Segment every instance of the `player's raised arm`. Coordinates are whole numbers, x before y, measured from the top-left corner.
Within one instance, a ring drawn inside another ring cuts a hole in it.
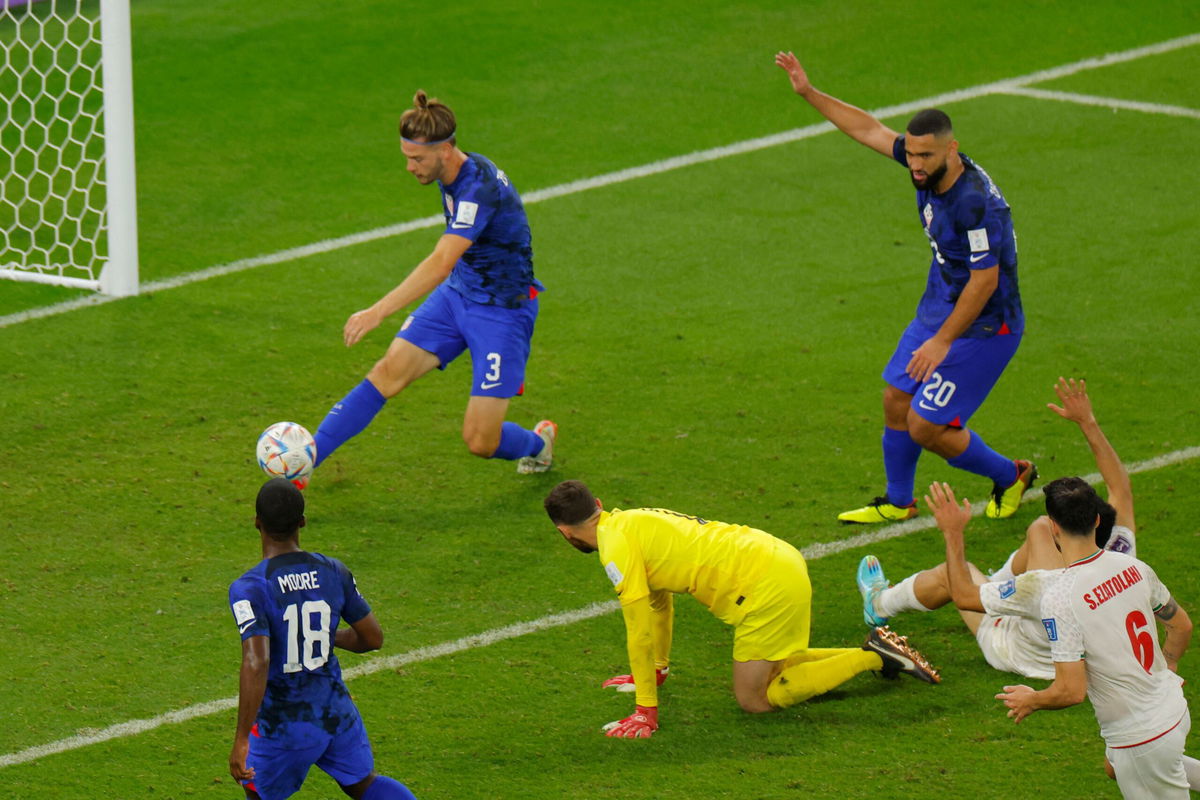
[[[347,347],[352,346],[390,315],[407,306],[431,291],[444,281],[457,262],[472,244],[471,240],[451,234],[443,234],[433,252],[418,264],[402,282],[369,308],[361,310],[351,315],[344,327],[344,340]]]
[[[841,131],[860,143],[891,159],[893,155],[893,146],[899,134],[885,126],[878,120],[863,110],[818,90],[812,84],[793,52],[778,52],[775,57],[775,63],[787,72],[794,90]]]
[[[1067,379],[1060,377],[1054,390],[1062,403],[1061,407],[1049,402],[1046,406],[1062,417],[1076,423],[1087,441],[1108,491],[1108,502],[1116,511],[1116,524],[1135,531],[1135,522],[1132,489],[1128,473],[1115,450],[1105,436],[1094,415],[1085,380]]]
[[[929,494],[925,496],[925,502],[932,512],[945,540],[947,573],[952,602],[961,610],[985,612],[978,587],[972,580],[965,555],[964,531],[971,517],[970,501],[964,500],[960,506],[948,484],[932,483]]]

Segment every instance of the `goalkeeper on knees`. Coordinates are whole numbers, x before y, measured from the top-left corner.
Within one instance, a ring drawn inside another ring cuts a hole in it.
[[[754,714],[788,706],[830,690],[863,671],[906,672],[934,684],[938,675],[917,652],[884,628],[876,628],[862,647],[817,649],[808,647],[811,590],[803,556],[788,543],[759,530],[657,508],[607,511],[580,481],[565,481],[554,488],[543,502],[548,515],[565,540],[581,552],[597,554],[622,604],[631,674],[612,677],[602,685],[636,693],[635,713],[603,727],[608,737],[649,738],[658,728],[658,687],[668,675],[673,623],[673,593],[691,594],[721,620],[735,627],[733,658],[735,696],[743,709]]]

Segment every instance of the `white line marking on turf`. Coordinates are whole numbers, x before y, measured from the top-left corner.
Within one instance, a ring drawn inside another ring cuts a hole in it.
[[[389,657],[373,659],[345,670],[343,676],[350,679],[400,667],[490,645],[501,641],[552,628],[571,624],[613,612],[619,608],[619,601],[597,602],[581,608],[515,624]],[[0,756],[0,768],[16,765],[66,751],[146,732],[170,723],[179,723],[200,717],[236,709],[238,700],[234,697],[193,705],[148,719],[134,720],[113,725],[94,732],[85,733]]]
[[[420,648],[394,656],[372,659],[343,671],[343,677],[347,680],[490,645],[495,643],[605,615],[620,609],[619,601],[611,600],[487,631],[440,644]],[[119,723],[97,731],[74,736],[0,756],[0,769],[90,745],[147,732],[166,724],[183,722],[200,717],[235,709],[238,698],[227,698],[186,707],[151,718]],[[936,525],[930,516],[910,520],[846,539],[810,545],[802,551],[806,560],[812,560],[932,528]],[[1200,445],[1176,451],[1127,466],[1131,474],[1149,471],[1200,457]],[[1034,488],[1022,498],[1023,503],[1041,498],[1041,489]],[[1082,476],[1090,483],[1097,483],[1102,479],[1098,473]],[[973,516],[983,512],[984,503],[973,508]]]
[[[823,122],[801,128],[696,152],[529,192],[523,196],[526,205],[678,169],[807,139],[834,130],[830,123]],[[967,100],[1004,92],[1032,83],[1042,82],[1200,44],[1200,34],[1192,34],[1147,46],[1086,59],[1046,70],[869,111],[872,115],[882,118],[911,113],[925,107]],[[139,293],[148,294],[250,269],[331,252],[355,245],[443,225],[443,217],[422,218],[219,265],[161,280],[141,284]],[[123,299],[101,295],[94,295],[0,317],[0,328]]]
[[[1011,87],[996,92],[1000,94],[1004,94],[1108,108],[1115,110],[1122,109],[1154,114],[1163,114],[1173,116],[1200,119],[1200,110],[1177,106],[1066,92],[1045,90],[1026,87]]]

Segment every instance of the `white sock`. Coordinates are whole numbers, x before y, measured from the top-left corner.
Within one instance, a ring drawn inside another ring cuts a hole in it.
[[[1183,758],[1184,766],[1191,791],[1200,791],[1200,760],[1185,755]]]
[[[912,574],[898,584],[882,591],[876,597],[874,603],[875,610],[878,615],[885,618],[890,618],[904,611],[920,611],[924,612],[931,611],[916,599],[914,587],[917,574]]]
[[[990,581],[995,582],[1001,582],[1009,580],[1016,577],[1012,570],[1012,564],[1017,551],[1013,551],[1001,568],[990,575]]]

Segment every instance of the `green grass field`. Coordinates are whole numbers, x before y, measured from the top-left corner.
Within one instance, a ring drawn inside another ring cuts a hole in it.
[[[904,171],[838,134],[828,133],[528,205],[539,276],[546,285],[525,395],[509,415],[525,425],[547,416],[561,423],[558,467],[539,477],[470,457],[458,436],[469,374],[465,361],[417,383],[322,468],[309,490],[304,546],[342,558],[352,569],[388,634],[382,653],[340,656],[344,669],[612,599],[599,563],[568,548],[544,519],[540,499],[561,478],[585,479],[608,506],[659,505],[763,528],[803,548],[856,535],[833,518],[881,490],[879,372],[916,303],[930,258]],[[133,10],[140,242],[143,283],[435,214],[438,196],[405,174],[394,123],[418,86],[449,102],[460,118],[460,145],[495,159],[523,193],[820,122],[771,61],[777,49],[795,49],[818,86],[865,108],[891,106],[1200,32],[1200,8],[1183,3],[1022,4],[933,2],[918,10],[850,2],[631,5],[474,3],[404,9],[383,0],[330,4],[136,1]],[[293,418],[312,428],[384,351],[398,318],[349,351],[340,342],[344,319],[394,286],[433,246],[436,230],[423,230],[32,321],[0,326],[0,596],[7,619],[0,669],[0,797],[241,797],[225,767],[235,719],[228,709],[9,765],[5,755],[235,696],[240,647],[226,602],[227,585],[260,558],[253,517],[255,436],[270,422]],[[602,679],[626,670],[622,619],[614,613],[356,677],[349,684],[371,733],[378,765],[423,798],[759,798],[927,796],[1076,798],[1119,796],[1101,770],[1103,746],[1088,704],[1012,725],[992,695],[1016,677],[990,670],[952,609],[894,621],[944,672],[941,687],[862,676],[820,699],[765,718],[740,713],[729,689],[731,633],[691,599],[678,602],[672,677],[662,692],[662,730],[649,742],[609,742],[598,727],[629,712],[632,700],[600,690]],[[972,426],[1001,452],[1037,461],[1045,478],[1095,471],[1079,433],[1044,408],[1058,374],[1086,377],[1105,431],[1129,464],[1200,445],[1196,253],[1200,120],[1001,94],[947,102],[963,150],[987,168],[1013,206],[1029,335]],[[1200,617],[1200,587],[1194,577],[1200,463],[1186,460],[1136,473],[1140,549],[1184,606]],[[853,573],[859,558],[874,551],[893,580],[942,560],[941,536],[930,530],[812,560],[815,646],[852,646],[865,635]],[[1198,45],[1036,83],[1036,88],[1200,109]],[[967,552],[981,567],[998,567],[1039,511],[1033,502],[1009,520],[973,522]],[[1,283],[0,316],[80,297],[75,290]],[[917,484],[944,479],[978,503],[990,487],[926,456]],[[297,798],[341,797],[329,778],[314,772]],[[1180,667],[1195,702],[1198,653]]]

